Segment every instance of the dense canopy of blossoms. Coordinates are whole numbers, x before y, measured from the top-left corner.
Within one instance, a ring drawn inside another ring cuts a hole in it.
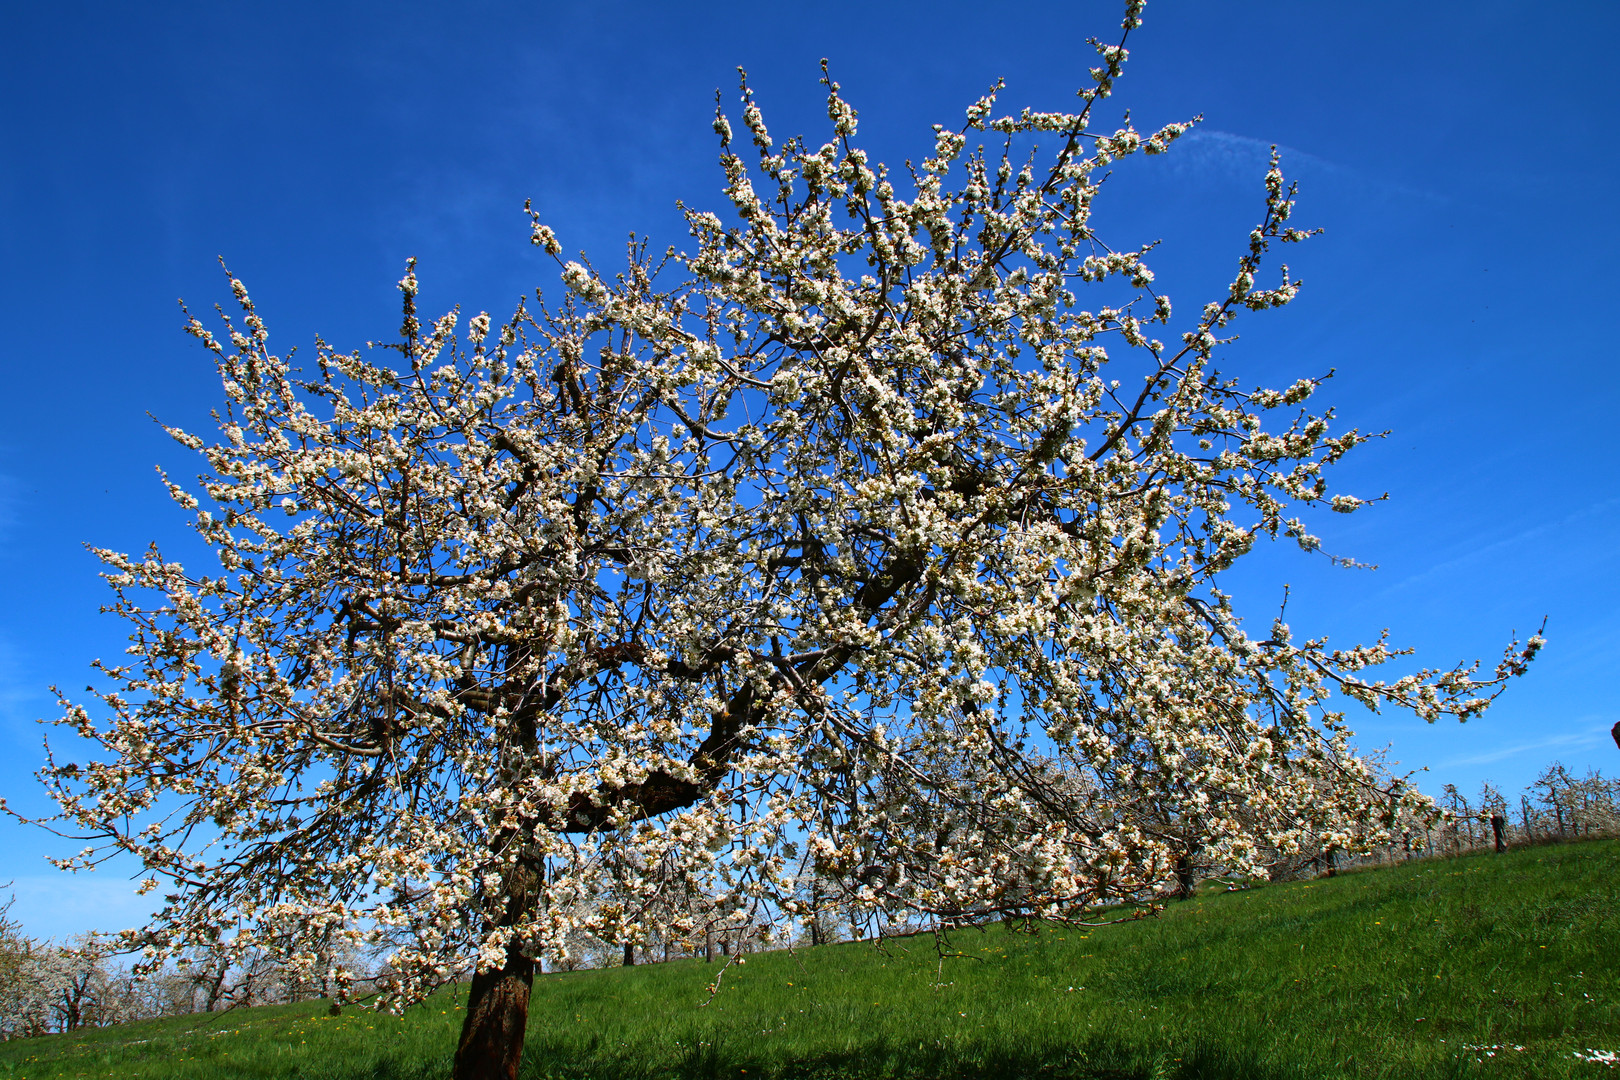
[[[889,170],[858,147],[856,113],[827,78],[828,141],[775,140],[743,81],[741,138],[717,111],[726,212],[687,211],[693,250],[660,254],[637,242],[616,276],[562,257],[558,238],[535,217],[532,241],[557,261],[564,290],[495,326],[488,315],[420,321],[414,264],[402,281],[405,319],[388,363],[320,344],[312,373],[277,356],[245,287],[231,280],[240,314],[220,331],[189,323],[216,361],[226,394],[217,439],[172,431],[207,462],[199,487],[169,486],[219,563],[203,574],[160,555],[99,551],[133,637],[126,662],[102,666],[95,710],[66,701],[64,724],[102,752],[43,771],[72,826],[143,860],[168,900],[140,939],[154,956],[221,939],[296,956],[338,933],[394,933],[398,1001],[417,998],[477,949],[486,967],[567,950],[581,928],[606,941],[633,939],[666,910],[678,935],[703,929],[655,897],[676,879],[703,892],[715,919],[763,899],[792,910],[794,874],[807,859],[841,903],[966,919],[1016,911],[1061,917],[1173,886],[1178,860],[1256,872],[1280,852],[1364,845],[1423,799],[1354,756],[1332,696],[1466,718],[1480,711],[1540,645],[1511,646],[1500,665],[1367,679],[1394,651],[1383,641],[1345,649],[1295,636],[1280,619],[1257,636],[1241,625],[1219,577],[1264,537],[1316,548],[1298,507],[1355,511],[1364,500],[1328,491],[1324,469],[1369,437],[1310,407],[1320,379],[1249,389],[1216,366],[1235,316],[1288,305],[1298,290],[1274,250],[1310,235],[1290,225],[1294,193],[1273,160],[1256,223],[1225,293],[1178,318],[1138,248],[1111,246],[1092,226],[1103,171],[1123,157],[1166,153],[1191,124],[1097,130],[1096,115],[1127,55],[1107,44],[1077,112],[1000,112],[993,90],[917,164]]]

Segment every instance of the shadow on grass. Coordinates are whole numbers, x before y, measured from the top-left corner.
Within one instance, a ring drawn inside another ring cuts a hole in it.
[[[719,1047],[690,1052],[681,1060],[649,1068],[645,1059],[564,1060],[558,1047],[533,1046],[525,1057],[522,1080],[826,1080],[1128,1080],[1318,1080],[1323,1074],[1319,1063],[1282,1065],[1264,1061],[1255,1053],[1224,1044],[1202,1042],[1174,1052],[1095,1036],[1083,1042],[1018,1050],[991,1047],[974,1050],[906,1047],[878,1044],[789,1061],[765,1061]]]
[[[298,1080],[448,1080],[451,1074],[452,1059],[447,1055],[422,1060],[406,1061],[395,1058],[377,1059],[363,1063],[349,1062],[333,1062],[324,1070],[305,1070],[298,1073]]]

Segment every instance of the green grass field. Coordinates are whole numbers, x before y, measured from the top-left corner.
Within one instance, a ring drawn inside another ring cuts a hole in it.
[[[1169,906],[1160,918],[1090,931],[1046,927],[1031,935],[1000,927],[954,933],[950,945],[973,958],[939,960],[931,936],[890,941],[886,953],[865,942],[759,955],[729,969],[715,1003],[700,1009],[716,966],[694,961],[540,977],[536,982],[524,1068],[533,1078],[817,1078],[983,1077],[1214,1078],[1233,1080],[1339,1077],[1589,1077],[1609,1074],[1613,1066],[1575,1056],[1620,1049],[1620,841],[1597,841],[1413,864],[1317,881],[1206,895]],[[398,1018],[355,1010],[329,1019],[319,1002],[159,1021],[0,1044],[0,1080],[46,1080],[57,1077],[423,1079],[446,1076],[461,1012],[448,992]]]

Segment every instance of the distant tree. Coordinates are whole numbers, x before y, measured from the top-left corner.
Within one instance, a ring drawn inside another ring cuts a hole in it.
[[[104,936],[84,934],[65,944],[34,940],[10,914],[12,898],[0,906],[0,1040],[191,1012],[189,988],[180,994],[172,972],[159,972],[148,978],[140,978],[126,966],[113,965],[114,945]]]
[[[86,1026],[100,1026],[106,1011],[109,978],[105,963],[109,947],[105,941],[93,935],[82,935],[69,945],[50,946],[45,950],[44,965],[51,973],[51,980],[55,990],[51,1000],[58,1030],[73,1031]]]
[[[1561,762],[1553,761],[1531,785],[1531,790],[1538,792],[1538,801],[1552,811],[1558,835],[1562,837],[1566,835],[1571,825],[1575,824],[1573,809],[1576,781]]]
[[[50,1029],[50,996],[52,987],[48,985],[41,966],[43,946],[27,935],[21,924],[9,915],[15,899],[9,896],[0,908],[0,1040],[42,1034]]]
[[[146,1011],[139,1002],[140,994],[132,979],[108,966],[112,945],[106,938],[95,934],[81,934],[68,943],[37,942],[21,937],[22,947],[11,954],[15,979],[5,994],[6,1027],[16,1034],[36,1034],[48,1031],[66,1032],[140,1017]]]
[[[814,947],[840,941],[843,937],[843,914],[836,885],[810,865],[802,865],[796,878],[793,896],[783,906],[796,925],[797,933],[789,935],[796,944]]]
[[[561,243],[535,218],[533,242],[557,259],[566,293],[493,327],[488,314],[420,321],[414,261],[401,283],[405,314],[392,363],[318,344],[310,372],[277,355],[244,285],[230,281],[242,315],[218,336],[194,318],[189,331],[212,353],[226,392],[215,439],[170,429],[206,462],[198,487],[168,486],[219,567],[198,573],[159,553],[99,551],[132,639],[126,659],[101,665],[94,711],[64,697],[62,725],[100,752],[42,770],[68,827],[143,861],[164,904],[132,943],[150,965],[195,946],[243,959],[265,950],[306,971],[342,936],[407,929],[389,960],[391,1004],[413,1002],[477,958],[454,1075],[515,1077],[536,959],[590,935],[685,933],[654,899],[673,873],[723,906],[789,899],[800,847],[865,910],[906,918],[1058,917],[1166,888],[1184,851],[1241,871],[1302,830],[1372,833],[1422,796],[1359,765],[1330,696],[1464,718],[1479,713],[1541,645],[1537,636],[1482,678],[1474,666],[1369,682],[1362,673],[1396,654],[1385,641],[1339,649],[1276,622],[1251,636],[1217,581],[1262,538],[1320,548],[1295,506],[1354,512],[1365,500],[1329,492],[1323,470],[1369,437],[1305,408],[1322,379],[1249,389],[1216,366],[1235,316],[1285,306],[1299,289],[1272,251],[1310,235],[1290,225],[1294,193],[1272,161],[1262,211],[1226,289],[1179,323],[1138,248],[1110,242],[1093,221],[1104,175],[1122,157],[1165,152],[1190,124],[1098,126],[1126,56],[1107,44],[1077,112],[997,112],[996,86],[914,166],[890,172],[856,145],[856,113],[827,78],[828,142],[773,141],[745,81],[741,113],[752,164],[717,111],[728,216],[687,210],[694,252],[658,257],[638,242],[617,277],[560,258]],[[632,896],[600,903],[616,866],[660,868],[616,879]]]

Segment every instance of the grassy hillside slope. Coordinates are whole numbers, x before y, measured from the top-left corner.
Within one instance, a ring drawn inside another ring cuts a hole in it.
[[[867,942],[756,956],[728,970],[719,998],[701,1009],[715,967],[697,961],[541,977],[536,983],[526,1066],[529,1076],[605,1080],[637,1078],[1163,1077],[1274,1080],[1331,1077],[1583,1077],[1609,1074],[1612,1065],[1584,1059],[1593,1051],[1620,1051],[1620,841],[1598,841],[1414,864],[1311,882],[1212,894],[1172,905],[1157,919],[1091,931],[1048,927],[1030,935],[998,927],[952,934],[951,946],[972,958],[940,960],[929,936],[890,942],[886,954]],[[399,1018],[354,1011],[329,1019],[317,1003],[184,1018],[0,1044],[0,1080],[70,1077],[426,1080],[446,1075],[460,1014],[455,996],[447,993]]]

